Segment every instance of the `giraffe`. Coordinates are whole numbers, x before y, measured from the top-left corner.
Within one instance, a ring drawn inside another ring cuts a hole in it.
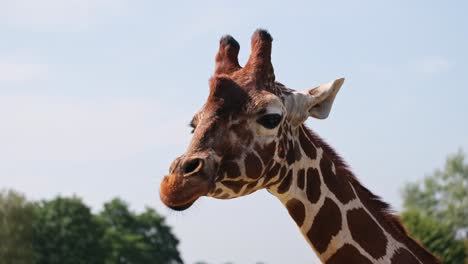
[[[427,251],[407,233],[397,217],[393,215],[388,205],[361,184],[338,154],[317,135],[303,124],[308,117],[327,119],[336,95],[344,82],[342,78],[323,84],[304,92],[295,91],[276,81],[271,59],[272,37],[266,30],[258,29],[253,35],[251,41],[251,53],[245,66],[241,67],[237,58],[240,47],[236,40],[228,35],[222,37],[215,59],[215,71],[209,82],[210,91],[206,103],[193,117],[191,123],[193,136],[187,151],[170,165],[169,174],[163,178],[160,187],[160,198],[165,205],[175,210],[186,210],[201,196],[228,199],[243,196],[264,188],[279,199],[284,205],[306,240],[323,263],[333,264],[338,263],[441,263],[437,258]]]

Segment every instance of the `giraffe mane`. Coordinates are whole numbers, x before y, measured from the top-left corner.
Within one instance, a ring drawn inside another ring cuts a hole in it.
[[[373,193],[359,181],[342,157],[327,143],[310,129],[307,126],[303,125],[304,129],[313,143],[317,145],[323,149],[323,153],[329,157],[334,163],[337,168],[341,169],[349,182],[354,188],[360,200],[369,208],[371,213],[384,228],[392,230],[398,236],[398,240],[404,242],[412,252],[418,252],[418,258],[422,257],[427,261],[431,261],[438,264],[442,262],[438,258],[428,251],[417,241],[409,234],[399,218],[389,204],[383,201],[381,197]]]

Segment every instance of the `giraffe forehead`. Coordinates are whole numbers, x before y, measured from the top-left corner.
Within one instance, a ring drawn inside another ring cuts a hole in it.
[[[222,115],[237,113],[243,111],[251,100],[251,99],[247,91],[243,89],[236,83],[232,80],[226,77],[215,77],[210,80],[210,93],[208,97],[207,101],[205,105],[205,111],[215,112],[217,116]]]
[[[203,108],[194,115],[194,120],[199,121],[203,119],[207,120],[211,120],[216,117],[218,121],[220,121],[220,117],[226,121],[232,121],[250,117],[258,116],[264,114],[278,114],[282,115],[285,113],[286,109],[279,97],[268,92],[262,91],[247,91],[238,87],[229,87],[225,89],[218,88],[216,93],[211,92]]]

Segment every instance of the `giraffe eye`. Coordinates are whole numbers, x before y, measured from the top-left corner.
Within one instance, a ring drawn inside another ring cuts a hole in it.
[[[276,127],[281,122],[282,118],[283,117],[279,114],[266,114],[257,119],[257,123],[258,123],[268,129],[272,129]]]

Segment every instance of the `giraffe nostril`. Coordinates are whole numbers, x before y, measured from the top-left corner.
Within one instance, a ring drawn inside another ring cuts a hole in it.
[[[200,159],[199,158],[195,158],[195,159],[187,161],[185,163],[183,167],[183,170],[184,176],[190,175],[197,172],[201,169],[203,165],[203,161]]]

